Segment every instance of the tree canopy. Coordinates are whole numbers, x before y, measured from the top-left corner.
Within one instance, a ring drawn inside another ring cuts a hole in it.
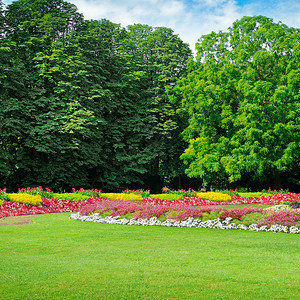
[[[291,185],[299,183],[300,135],[300,105],[299,101],[300,91],[300,71],[299,67],[300,49],[300,31],[280,23],[275,23],[269,18],[260,16],[256,17],[245,17],[234,23],[227,32],[211,33],[200,38],[196,46],[197,54],[196,61],[190,60],[188,67],[188,75],[177,84],[178,92],[182,98],[180,111],[188,116],[189,124],[182,134],[189,145],[182,156],[187,166],[187,174],[192,177],[201,177],[207,184],[221,186],[227,185],[231,182],[239,182],[249,180],[258,183],[270,183],[269,177],[273,179],[272,187],[280,188],[280,181],[289,180]]]
[[[187,175],[194,178],[198,188],[202,183],[219,188],[233,185],[266,187],[272,179],[276,187],[282,186],[296,189],[299,185],[300,132],[299,127],[300,60],[299,31],[265,17],[245,17],[233,24],[228,31],[208,34],[198,39],[196,60],[187,45],[169,28],[137,24],[124,28],[108,20],[85,20],[74,4],[61,0],[18,0],[5,7],[0,1],[0,187],[45,186],[55,189],[69,189],[73,187],[98,187],[108,190],[145,187],[157,192],[165,185],[178,188],[185,181],[187,187],[195,183],[184,175],[185,163]]]
[[[18,0],[7,6],[1,15],[0,30],[4,31],[0,38],[0,63],[2,71],[0,75],[1,119],[0,132],[0,178],[5,186],[43,185],[58,189],[76,186],[99,186],[106,189],[125,188],[131,185],[141,185],[150,178],[158,181],[153,187],[161,188],[163,182],[177,175],[174,164],[180,164],[179,156],[184,147],[178,148],[182,143],[176,136],[178,132],[176,109],[168,100],[165,89],[186,73],[186,61],[191,55],[191,50],[171,29],[138,24],[123,28],[107,20],[85,20],[74,5],[62,0]],[[175,163],[162,167],[171,157]],[[173,169],[173,175],[167,176]]]

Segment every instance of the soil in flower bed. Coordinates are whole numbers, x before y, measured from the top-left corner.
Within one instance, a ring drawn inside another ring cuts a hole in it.
[[[30,224],[32,223],[32,219],[36,216],[32,215],[26,215],[24,216],[17,216],[9,217],[1,219],[0,220],[0,226],[7,225],[21,225]]]

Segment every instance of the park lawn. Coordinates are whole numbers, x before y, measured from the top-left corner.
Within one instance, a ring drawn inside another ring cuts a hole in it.
[[[147,227],[101,224],[69,220],[68,213],[35,216],[28,225],[8,225],[0,226],[0,299],[300,299],[299,283],[300,279],[300,236],[290,234],[211,229],[183,228]]]

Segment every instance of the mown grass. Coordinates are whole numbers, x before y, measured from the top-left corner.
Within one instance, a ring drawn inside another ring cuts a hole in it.
[[[69,214],[51,214],[34,217],[30,225],[0,226],[0,299],[299,299],[300,262],[300,242],[299,235],[273,233],[210,229],[180,228],[146,227],[99,224],[68,220]]]

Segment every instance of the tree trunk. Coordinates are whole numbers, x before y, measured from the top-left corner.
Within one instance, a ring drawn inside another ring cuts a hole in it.
[[[273,170],[273,174],[274,184],[276,190],[280,190],[281,188],[280,178],[280,174],[277,169],[274,168]]]

